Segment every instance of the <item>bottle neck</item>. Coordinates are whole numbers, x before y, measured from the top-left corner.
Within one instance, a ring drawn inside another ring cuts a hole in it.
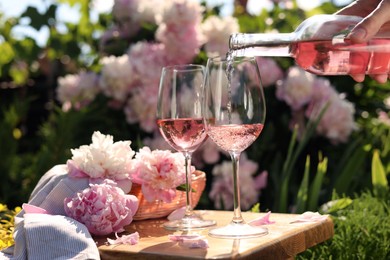
[[[290,45],[295,39],[295,33],[274,33],[276,34],[268,33],[263,33],[251,34],[239,33],[237,34],[231,34],[229,41],[229,49],[233,52],[235,56],[267,56],[286,57],[290,57]]]

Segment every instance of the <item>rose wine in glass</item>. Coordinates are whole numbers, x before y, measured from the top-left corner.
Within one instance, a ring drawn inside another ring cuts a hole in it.
[[[158,96],[157,115],[157,124],[163,137],[168,143],[172,147],[177,151],[182,153],[185,157],[186,183],[186,205],[185,214],[183,219],[166,222],[163,227],[170,230],[186,230],[206,228],[216,224],[215,220],[205,220],[193,212],[191,195],[192,191],[191,186],[191,160],[192,154],[207,138],[201,112],[201,98],[204,80],[204,66],[188,64],[189,65],[177,65],[164,67],[161,76]]]
[[[231,223],[226,226],[214,228],[209,231],[209,236],[224,238],[246,238],[262,236],[269,232],[265,227],[251,226],[245,222],[241,214],[240,201],[239,168],[240,153],[250,146],[258,137],[263,129],[266,111],[264,94],[256,61],[253,57],[248,57],[240,58],[231,56],[227,59],[223,59],[219,57],[208,59],[205,78],[204,96],[202,109],[202,113],[205,124],[207,134],[220,148],[226,151],[230,154],[232,161],[234,214]]]

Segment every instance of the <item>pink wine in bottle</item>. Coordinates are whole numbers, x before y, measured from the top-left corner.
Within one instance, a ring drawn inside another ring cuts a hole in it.
[[[379,74],[389,74],[390,70],[390,32],[385,30],[380,30],[373,38],[366,42],[357,44],[350,41],[349,36],[351,31],[362,19],[361,17],[344,15],[316,15],[307,19],[300,24],[294,32],[290,33],[257,33],[251,34],[241,33],[230,35],[229,46],[231,55],[240,57],[251,56],[291,57],[295,59],[297,65],[310,72],[321,75],[337,75],[368,74],[372,75]]]

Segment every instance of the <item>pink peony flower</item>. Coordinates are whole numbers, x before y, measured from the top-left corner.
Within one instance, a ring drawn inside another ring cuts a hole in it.
[[[378,114],[378,118],[379,122],[380,122],[388,126],[390,126],[390,119],[389,115],[385,112],[383,111],[379,111]]]
[[[94,181],[100,181],[103,179],[110,179],[116,181],[127,193],[131,187],[131,182],[129,174],[133,166],[133,157],[136,153],[130,148],[131,141],[125,141],[113,142],[113,137],[110,135],[104,135],[97,131],[92,134],[92,144],[80,146],[78,149],[71,149],[72,155],[71,160],[68,160],[67,164],[69,171],[69,175],[73,177],[87,177]]]
[[[278,81],[282,79],[284,75],[282,70],[279,66],[273,59],[264,57],[256,57],[256,60],[258,65],[262,83],[265,88],[274,84]]]
[[[344,99],[343,95],[339,95],[327,79],[317,78],[315,81],[312,99],[306,110],[305,114],[309,119],[314,120],[318,117],[322,109],[327,105],[328,105],[327,109],[323,115],[317,127],[316,132],[320,135],[327,137],[332,143],[336,144],[342,142],[346,142],[352,131],[356,130],[357,126],[354,120],[354,116],[355,110],[353,104],[345,99]]]
[[[143,88],[143,86],[149,86],[153,88],[158,89],[159,82],[162,68],[168,64],[165,49],[167,47],[160,43],[138,42],[138,43],[131,45],[128,51],[128,56],[129,60],[132,65],[134,76],[138,84],[136,85],[140,88]]]
[[[286,102],[293,110],[297,110],[308,104],[311,99],[313,92],[313,85],[315,78],[315,76],[295,66],[290,68],[288,72],[287,78],[283,81],[277,86],[276,95],[278,99]]]
[[[126,194],[119,188],[115,186],[115,183],[109,180],[105,180],[102,184],[90,184],[90,187],[78,193],[72,198],[65,198],[64,203],[64,208],[67,215],[84,224],[93,235],[106,235],[115,232],[120,232],[125,231],[123,227],[131,223],[138,208],[138,200],[135,196]]]
[[[167,57],[169,64],[183,64],[192,62],[193,58],[200,52],[200,48],[204,41],[203,39],[203,35],[200,28],[200,24],[188,25],[173,25],[161,24],[158,28],[156,32],[156,39],[164,44]]]
[[[130,37],[136,34],[140,28],[141,21],[139,16],[137,15],[138,7],[140,0],[115,0],[112,10],[112,13],[115,21],[120,30],[121,34],[127,37]]]
[[[170,203],[176,194],[176,187],[185,183],[185,177],[184,156],[180,153],[172,153],[171,151],[163,150],[157,150],[151,151],[149,147],[144,147],[136,154],[135,158],[136,164],[134,169],[131,174],[132,182],[142,185],[142,191],[147,201],[162,200]],[[195,169],[192,167],[191,172]]]
[[[157,88],[145,87],[146,88],[141,88],[136,91],[134,91],[132,97],[129,99],[124,108],[124,112],[126,116],[126,121],[130,124],[139,123],[141,128],[145,131],[150,133],[157,129],[156,118],[157,96]]]
[[[201,46],[204,42],[204,37],[201,30],[201,24],[203,8],[197,1],[178,0],[174,0],[167,3],[162,14],[162,22],[159,26],[156,32],[155,38],[165,45],[165,50],[170,64],[182,64],[191,62],[194,57],[198,54]]]
[[[57,98],[63,105],[63,110],[65,111],[71,108],[79,109],[87,105],[92,101],[93,101],[100,90],[98,85],[99,79],[98,75],[92,72],[81,72],[81,73],[58,78]]]
[[[233,186],[232,165],[230,161],[224,161],[223,163],[214,167],[212,173],[214,177],[211,190],[209,194],[210,198],[214,201],[214,206],[218,209],[224,208],[225,209],[233,209]],[[248,209],[257,202],[260,194],[260,188],[265,187],[265,183],[259,183],[257,178],[261,181],[267,180],[262,176],[253,178],[253,176],[256,172],[258,168],[257,163],[247,159],[246,154],[242,153],[240,161],[240,170],[239,174],[241,195],[241,209]],[[267,174],[267,172],[263,172],[262,175]]]
[[[357,126],[354,120],[354,114],[355,112],[354,105],[350,102],[338,96],[334,96],[333,98],[329,100],[329,105],[323,116],[320,121],[316,129],[317,133],[328,138],[332,143],[336,144],[342,142],[346,142],[352,131],[356,130]],[[308,117],[314,120],[314,119],[318,117],[320,110],[326,105],[325,101],[315,104]]]

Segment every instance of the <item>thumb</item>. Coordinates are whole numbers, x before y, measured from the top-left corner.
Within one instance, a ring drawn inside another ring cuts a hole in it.
[[[380,5],[371,13],[358,24],[354,28],[349,35],[350,39],[354,42],[359,43],[365,42],[371,39],[378,32],[382,25],[389,21],[390,5],[389,1],[382,1]]]

